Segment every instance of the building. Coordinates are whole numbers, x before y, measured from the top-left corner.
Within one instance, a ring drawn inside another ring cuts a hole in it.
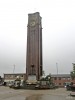
[[[28,14],[28,18],[27,33],[27,51],[26,66],[26,70],[27,80],[31,79],[35,80],[39,80],[40,78],[41,75],[42,77],[42,25],[41,21],[42,19],[39,13],[40,12],[38,12],[34,13]]]
[[[57,74],[59,75],[55,74],[52,74],[51,76],[53,83],[57,84],[59,87],[64,87],[64,84],[67,82],[71,82],[75,83],[75,79],[71,79],[71,78],[70,74]],[[21,79],[22,80],[26,80],[26,74],[24,73],[15,73],[13,74],[4,74],[4,79],[3,77],[4,81],[5,82],[9,82],[15,80],[18,75]],[[2,83],[2,78],[0,78],[1,80]]]
[[[8,82],[13,81],[18,77],[16,76],[19,76],[21,80],[26,80],[26,74],[24,73],[16,73],[12,74],[6,73],[8,74],[4,74],[4,82]]]
[[[3,82],[3,79],[0,75],[0,84],[4,83]]]
[[[59,87],[63,87],[66,81],[67,82],[71,82],[75,83],[75,79],[71,79],[71,78],[70,74],[54,74],[52,75],[51,75],[53,82],[54,83],[58,85]]]

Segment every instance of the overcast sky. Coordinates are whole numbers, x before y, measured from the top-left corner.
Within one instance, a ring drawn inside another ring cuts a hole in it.
[[[43,36],[43,69],[44,69],[46,74],[50,73],[55,74],[57,73],[57,68],[58,66],[58,73],[70,73],[70,72],[72,69],[72,63],[74,63],[75,61],[75,0],[0,0],[0,75],[3,75],[3,73],[13,73],[14,65],[15,63],[15,68],[14,72],[22,73],[26,72],[26,52],[27,34],[27,29],[28,15],[29,13],[40,12],[41,18],[42,16]],[[57,62],[57,67],[56,68],[56,64]]]

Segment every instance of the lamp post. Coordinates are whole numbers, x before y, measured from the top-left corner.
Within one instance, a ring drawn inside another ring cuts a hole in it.
[[[14,66],[13,69],[13,73],[14,75],[15,68],[15,64],[12,66]]]
[[[56,67],[57,73],[57,86],[58,84],[58,63],[56,63]]]
[[[58,76],[58,63],[56,63],[57,74]]]

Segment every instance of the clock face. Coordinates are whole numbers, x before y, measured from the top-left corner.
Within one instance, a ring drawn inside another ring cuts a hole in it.
[[[35,26],[35,21],[32,21],[30,24],[30,26]]]

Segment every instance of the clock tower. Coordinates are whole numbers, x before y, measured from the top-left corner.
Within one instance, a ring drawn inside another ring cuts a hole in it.
[[[27,33],[27,50],[26,65],[26,70],[27,80],[39,80],[42,75],[42,25],[41,21],[42,19],[39,13],[40,12],[38,12],[34,13],[28,14],[28,18]]]

